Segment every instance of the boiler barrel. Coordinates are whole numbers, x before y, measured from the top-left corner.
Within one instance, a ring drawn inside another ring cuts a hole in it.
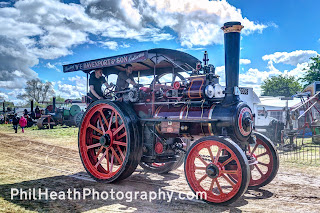
[[[165,119],[161,122],[171,122],[165,120],[168,118],[175,120],[176,123],[180,123],[179,125],[188,127],[188,130],[184,131],[180,131],[180,134],[185,134],[187,133],[193,135],[213,135],[212,127],[210,122],[196,122],[203,120],[208,120],[207,121],[212,119],[212,113],[214,109],[215,105],[202,107],[196,106],[181,105],[179,106],[172,106],[162,105],[157,108],[155,112],[154,118],[159,119]]]

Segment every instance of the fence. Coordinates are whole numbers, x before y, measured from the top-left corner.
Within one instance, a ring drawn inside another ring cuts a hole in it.
[[[316,139],[308,138],[303,138],[293,137],[293,139],[291,139],[287,138],[283,140],[283,143],[279,144],[277,144],[278,153],[280,158],[281,159],[285,161],[303,163],[320,165],[320,144],[317,143]]]

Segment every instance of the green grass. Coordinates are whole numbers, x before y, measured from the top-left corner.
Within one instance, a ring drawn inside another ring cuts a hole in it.
[[[61,137],[69,136],[73,136],[78,133],[78,128],[74,127],[60,126],[56,126],[52,129],[38,129],[38,127],[36,126],[31,126],[33,127],[25,128],[25,132],[32,132],[32,134],[45,136],[52,137],[58,137],[63,136]],[[0,132],[4,132],[8,133],[10,132],[14,132],[13,128],[11,124],[3,124],[1,125],[0,126]],[[21,132],[21,128],[19,126],[18,131],[19,132]]]
[[[25,133],[21,133],[21,128],[18,128],[18,132],[19,133],[15,134],[12,125],[8,124],[4,124],[0,125],[0,133],[5,133],[11,136],[17,137],[21,137],[25,139],[38,141],[49,144],[64,147],[66,148],[77,149],[78,129],[77,127],[57,126],[56,126],[52,129],[40,129],[36,126],[25,128]]]

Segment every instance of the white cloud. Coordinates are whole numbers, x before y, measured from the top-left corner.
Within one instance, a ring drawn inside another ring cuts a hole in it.
[[[98,42],[89,40],[89,37],[97,37],[101,40],[106,40],[105,46],[111,49],[127,48],[131,45],[125,43],[121,44],[113,40],[114,38],[121,39],[130,39],[142,42],[156,42],[175,39],[178,35],[178,41],[186,48],[192,48],[207,45],[223,43],[223,33],[220,29],[224,22],[236,20],[241,21],[245,28],[242,32],[246,35],[255,32],[261,32],[268,25],[256,23],[243,16],[241,10],[229,4],[226,0],[219,1],[197,0],[170,0],[164,1],[110,0],[106,1],[98,0],[80,0],[81,4],[66,3],[56,0],[26,0],[22,1],[13,1],[9,4],[0,2],[0,61],[5,63],[0,63],[0,87],[10,88],[23,87],[28,79],[37,77],[37,73],[30,68],[37,65],[40,59],[53,59],[72,54],[75,46],[86,43],[99,46]],[[55,69],[53,64],[47,64],[50,68]],[[65,87],[72,89],[69,85]]]
[[[8,95],[2,92],[0,92],[0,101],[7,100],[8,100]]]
[[[219,1],[197,0],[199,1],[187,0],[178,0],[156,1],[157,0],[144,1],[124,0],[120,1],[112,0],[108,1],[94,0],[82,0],[81,3],[85,6],[87,14],[105,23],[106,30],[101,35],[113,38],[132,38],[141,41],[156,41],[172,39],[175,38],[170,34],[161,31],[166,27],[170,28],[178,34],[180,42],[184,46],[191,47],[196,45],[223,44],[223,33],[220,29],[224,22],[237,20],[242,22],[245,27],[244,34],[249,34],[253,32],[261,32],[267,25],[255,23],[243,16],[240,10],[229,4],[226,0]]]
[[[196,51],[204,50],[206,48],[202,47],[194,47],[190,48],[179,48],[176,50],[184,52],[191,50]]]
[[[247,59],[240,59],[240,64],[242,64],[246,65],[251,63],[251,60]]]
[[[57,70],[55,71],[61,72],[61,70],[59,69],[54,65],[49,62],[46,64],[46,66],[47,68]]]
[[[220,67],[216,67],[215,71],[218,76],[220,76],[219,81],[222,86],[225,86],[225,66],[218,66]]]
[[[284,71],[284,73],[291,76],[295,76],[297,78],[303,77],[306,71],[303,70],[308,68],[308,62],[303,62],[305,63],[297,64],[297,67],[289,71],[285,70],[287,71]]]
[[[131,45],[128,43],[123,42],[120,46],[122,48],[129,48]]]
[[[0,4],[0,8],[1,7],[9,6],[10,4],[10,2],[2,2],[1,0]]]
[[[242,16],[241,10],[236,8],[228,3],[226,0],[219,1],[197,0],[199,1],[187,0],[176,0],[162,1],[152,0],[147,3],[144,1],[142,13],[147,21],[151,19],[153,21],[161,28],[165,27],[169,27],[178,33],[180,41],[183,46],[191,47],[195,45],[201,45],[203,46],[211,44],[223,44],[223,34],[220,28],[225,22],[234,20],[241,21],[245,28],[243,31],[244,34],[249,34],[256,31],[260,32],[268,26],[255,23]]]
[[[318,54],[316,51],[312,50],[295,50],[297,51],[287,52],[278,52],[268,55],[263,56],[262,59],[266,61],[271,61],[275,63],[280,63],[287,64],[291,65],[296,66],[299,64],[309,61],[310,57],[316,56]]]
[[[70,84],[66,83],[62,83],[61,81],[55,82],[55,85],[57,85],[58,90],[55,90],[55,93],[60,96],[67,99],[75,99],[80,98],[84,95],[86,94],[86,78],[82,76],[77,76],[73,77],[69,77],[68,80],[69,81],[75,84],[75,85]]]
[[[102,41],[98,43],[102,44],[102,46],[107,48],[111,50],[117,50],[118,48],[118,43],[114,41],[106,41],[102,42]]]
[[[267,65],[267,69],[265,70],[261,70],[254,68],[250,68],[244,73],[240,73],[239,76],[239,86],[242,87],[252,87],[257,94],[258,95],[262,94],[261,85],[264,80],[273,76],[284,75],[294,76],[297,79],[301,77],[302,77],[305,72],[304,69],[308,68],[308,62],[301,63],[297,64],[297,66],[291,70],[287,70],[281,71],[274,66],[274,61],[270,60]],[[225,86],[225,67],[223,66],[219,66],[221,67],[216,67],[216,72],[220,77],[220,84],[224,86]]]
[[[9,89],[16,88],[22,88],[26,81],[32,78],[37,77],[37,73],[30,68],[38,63],[38,59],[28,51],[28,49],[18,40],[4,36],[0,36],[0,62],[1,60],[0,67],[0,87]]]
[[[55,91],[57,95],[63,97],[61,98],[70,99],[74,99],[81,98],[84,93],[81,93],[83,92],[77,90],[77,87],[69,84],[58,84],[58,91]]]

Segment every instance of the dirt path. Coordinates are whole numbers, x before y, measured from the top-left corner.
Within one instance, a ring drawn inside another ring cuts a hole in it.
[[[140,168],[130,177],[116,184],[106,184],[93,181],[83,169],[78,153],[73,149],[69,149],[34,141],[25,140],[20,137],[15,137],[0,133],[0,211],[7,211],[12,212],[29,210],[34,211],[50,210],[60,212],[72,211],[131,212],[218,212],[226,211],[233,212],[319,212],[320,206],[320,182],[319,171],[312,167],[305,169],[301,167],[290,167],[281,165],[278,175],[273,182],[257,191],[248,191],[241,199],[229,206],[213,206],[197,200],[183,200],[179,198],[179,192],[183,195],[192,194],[184,176],[183,166],[166,175],[159,175],[146,173]],[[100,200],[89,198],[85,200],[21,200],[17,198],[11,200],[11,188],[21,188],[25,190],[36,188],[46,189],[50,191],[65,192],[69,189],[80,191],[84,188],[93,189],[100,192],[105,191],[125,192],[157,192],[161,190],[166,193],[172,193],[173,197],[171,202],[162,199],[149,202],[141,197],[131,202],[128,196],[121,200]]]

